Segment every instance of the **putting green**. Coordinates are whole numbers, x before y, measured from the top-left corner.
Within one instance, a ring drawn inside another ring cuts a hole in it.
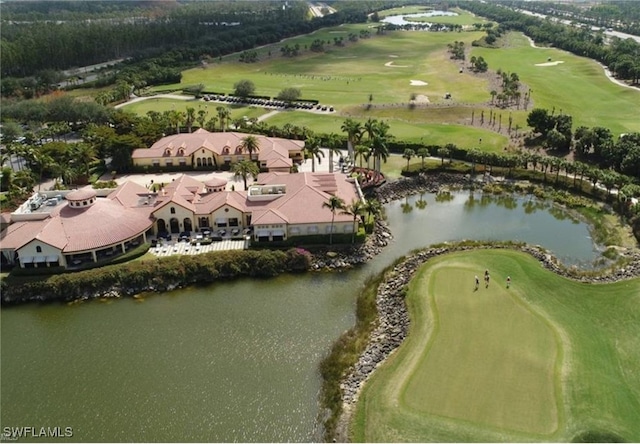
[[[411,321],[409,334],[402,345],[371,377],[362,389],[351,423],[351,436],[354,441],[385,442],[471,442],[570,441],[579,436],[599,436],[606,440],[619,439],[638,442],[640,434],[640,279],[604,285],[584,284],[565,279],[541,267],[538,261],[520,252],[501,250],[479,250],[448,254],[431,260],[419,269],[409,286],[406,298]],[[483,287],[482,278],[485,268],[490,271],[492,278],[488,288]],[[481,287],[474,292],[474,275],[480,276]],[[513,281],[510,289],[506,288],[505,279],[509,274]]]
[[[560,346],[555,329],[515,296],[515,289],[506,289],[502,282],[482,283],[478,290],[474,290],[474,275],[482,276],[483,270],[468,266],[463,262],[449,262],[426,269],[413,284],[412,291],[427,293],[434,311],[434,328],[421,359],[412,371],[402,392],[403,405],[416,412],[444,416],[478,423],[490,426],[543,434],[553,432],[558,424],[555,401],[554,370]]]

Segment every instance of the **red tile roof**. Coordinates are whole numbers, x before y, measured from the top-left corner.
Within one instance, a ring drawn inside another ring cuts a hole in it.
[[[164,137],[148,148],[135,149],[132,155],[132,159],[154,158],[167,157],[167,153],[172,157],[186,157],[190,156],[200,149],[205,149],[222,156],[224,148],[229,148],[229,155],[235,155],[238,148],[243,155],[248,153],[241,148],[245,137],[250,135],[256,137],[259,144],[258,155],[258,161],[272,162],[277,158],[288,160],[290,151],[301,151],[304,147],[304,142],[300,141],[281,138],[269,137],[261,135],[232,132],[220,132],[210,133],[202,128],[192,133],[182,133]],[[183,153],[179,155],[179,149],[183,149]]]

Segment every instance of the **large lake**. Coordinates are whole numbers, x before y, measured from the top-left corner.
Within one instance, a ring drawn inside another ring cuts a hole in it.
[[[439,203],[434,195],[415,196],[385,206],[395,239],[377,258],[361,268],[347,272],[298,274],[269,280],[243,280],[149,296],[144,300],[125,299],[106,302],[94,301],[82,304],[10,307],[1,311],[1,426],[73,427],[73,441],[188,441],[263,442],[320,440],[318,396],[321,384],[317,365],[338,336],[353,325],[356,296],[368,276],[378,272],[398,257],[415,248],[443,241],[465,239],[516,239],[548,247],[567,264],[587,264],[599,257],[586,225],[573,219],[554,206],[525,197],[485,197],[466,193],[452,194],[452,199]]]
[[[415,13],[400,15],[395,15],[386,17],[380,20],[383,23],[387,23],[400,26],[408,24],[415,24],[417,23],[406,20],[406,18],[436,17],[443,16],[457,16],[458,14],[453,12],[445,11],[437,11],[435,10],[422,13]]]

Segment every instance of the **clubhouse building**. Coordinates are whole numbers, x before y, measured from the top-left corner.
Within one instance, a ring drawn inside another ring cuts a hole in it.
[[[219,132],[211,133],[201,128],[192,133],[182,133],[164,137],[148,148],[135,149],[132,155],[133,165],[139,167],[162,168],[178,166],[196,169],[217,169],[227,167],[231,164],[243,160],[251,160],[258,161],[261,170],[272,172],[290,172],[294,162],[301,163],[304,159],[303,153],[304,142],[300,141],[234,132]],[[251,154],[244,148],[243,139],[248,136],[254,136],[258,143],[258,149]]]
[[[334,233],[352,233],[354,226],[353,216],[336,212],[335,216],[324,204],[333,196],[339,196],[347,205],[361,197],[357,181],[339,173],[285,173],[275,172],[262,173],[247,191],[226,191],[226,181],[215,177],[202,182],[184,174],[155,192],[133,182],[127,182],[111,190],[82,189],[64,192],[59,191],[36,194],[11,215],[11,224],[0,234],[0,247],[3,262],[23,267],[76,266],[121,254],[159,234],[211,231],[229,238],[249,233],[254,242],[269,242],[314,235]],[[190,146],[185,140],[174,136],[161,140],[164,150],[173,154],[158,159],[174,158],[202,164],[204,159],[226,162],[225,147],[235,152],[240,135],[220,133],[227,138],[220,155],[212,143],[203,151],[203,144],[208,143],[208,135]],[[292,147],[289,153],[294,152],[295,141],[283,142],[279,139],[261,138],[261,144],[271,144],[272,152],[281,149],[273,146]],[[268,170],[274,157],[257,157],[266,163]],[[270,153],[267,145],[261,145],[260,156]],[[156,157],[144,157],[152,162]]]

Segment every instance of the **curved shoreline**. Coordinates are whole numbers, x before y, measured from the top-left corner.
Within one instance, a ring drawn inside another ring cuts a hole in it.
[[[342,411],[332,434],[337,442],[346,442],[349,437],[349,427],[357,400],[366,381],[373,373],[401,344],[407,336],[410,321],[404,297],[404,289],[413,277],[417,269],[430,259],[448,253],[481,249],[507,249],[516,250],[529,254],[539,261],[546,269],[566,278],[585,283],[607,283],[640,277],[640,250],[635,249],[626,255],[629,261],[624,267],[619,267],[609,272],[602,270],[597,274],[584,272],[574,268],[566,268],[552,255],[542,247],[506,242],[475,242],[471,244],[460,242],[459,243],[428,247],[407,256],[399,263],[387,271],[376,292],[377,322],[369,337],[369,342],[356,363],[340,382],[342,401]],[[469,180],[460,175],[442,174],[441,175],[419,176],[385,184],[377,190],[379,200],[384,203],[422,192],[437,192],[443,185],[469,185]]]

